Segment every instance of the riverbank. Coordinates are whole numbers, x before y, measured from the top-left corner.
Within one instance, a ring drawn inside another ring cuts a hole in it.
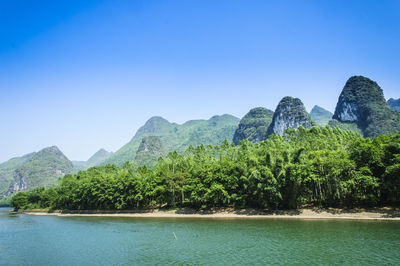
[[[18,213],[29,215],[36,215],[59,216],[71,217],[75,216],[84,217],[106,217],[159,218],[201,218],[224,219],[231,219],[235,218],[246,219],[266,219],[270,218],[277,219],[338,219],[361,220],[396,220],[400,221],[400,208],[390,207],[383,207],[381,208],[374,208],[364,209],[360,208],[354,209],[345,209],[331,208],[323,209],[315,208],[292,210],[286,210],[270,211],[251,209],[233,209],[229,208],[209,210],[201,210],[201,211],[190,209],[166,210],[161,209],[134,211],[98,211],[94,210],[80,211],[57,211],[29,210],[19,211]]]

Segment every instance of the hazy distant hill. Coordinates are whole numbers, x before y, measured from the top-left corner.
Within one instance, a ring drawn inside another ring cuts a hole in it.
[[[58,179],[73,170],[73,165],[68,159],[55,145],[51,147],[45,148],[38,152],[33,154],[30,158],[18,166],[13,173],[13,179],[9,184],[8,190],[2,195],[7,196],[13,193],[23,190],[28,190],[40,186],[48,186],[56,183]]]
[[[100,164],[114,154],[111,152],[109,152],[104,149],[101,149],[94,154],[86,161],[72,161],[74,167],[77,171],[81,170],[85,170],[89,168]]]
[[[176,150],[183,153],[189,145],[212,144],[212,145],[221,144],[225,139],[231,141],[236,128],[239,122],[239,118],[226,114],[221,116],[214,116],[207,120],[190,120],[181,125],[176,123],[171,123],[165,119],[157,116],[149,119],[136,133],[129,143],[125,145],[116,152],[109,158],[104,161],[103,164],[112,163],[120,165],[127,161],[131,161],[135,159],[137,150],[144,136],[158,136],[166,152]]]
[[[393,110],[400,111],[400,97],[399,99],[395,99],[391,98],[388,100],[388,104]]]
[[[322,126],[322,127],[327,125],[332,118],[334,114],[325,109],[317,105],[315,105],[312,109],[310,113],[310,116],[311,118],[317,125]]]

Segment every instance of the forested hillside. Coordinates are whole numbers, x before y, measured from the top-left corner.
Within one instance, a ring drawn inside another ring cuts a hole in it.
[[[172,151],[184,152],[190,145],[196,146],[201,144],[208,145],[216,145],[220,144],[225,140],[232,140],[236,128],[239,122],[239,119],[231,115],[226,114],[221,116],[214,116],[207,120],[191,120],[181,125],[175,123],[171,123],[162,117],[152,117],[138,130],[130,142],[125,145],[109,158],[102,163],[107,164],[111,163],[121,165],[127,161],[132,161],[136,158],[136,153],[143,138],[147,136],[154,136],[159,137],[163,146],[167,152]]]
[[[356,133],[327,126],[323,128],[313,127],[308,130],[301,127],[296,130],[287,130],[284,137],[274,134],[264,141],[257,143],[243,141],[237,146],[226,141],[222,145],[189,147],[184,155],[173,151],[158,162],[153,170],[146,167],[135,167],[129,162],[120,167],[113,165],[94,167],[74,175],[67,175],[59,185],[48,189],[40,188],[27,192],[21,192],[12,198],[12,205],[17,208],[48,208],[77,210],[90,209],[99,209],[103,210],[166,207],[187,207],[202,208],[227,206],[241,208],[248,207],[280,209],[297,208],[305,205],[345,207],[366,206],[374,206],[378,204],[400,203],[400,133],[379,136],[373,139],[365,138]]]

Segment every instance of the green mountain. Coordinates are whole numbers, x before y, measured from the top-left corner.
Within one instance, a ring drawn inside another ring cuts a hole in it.
[[[138,165],[154,166],[157,161],[158,158],[165,155],[166,153],[160,138],[156,136],[147,136],[142,139],[142,140],[136,153],[135,159],[135,163]]]
[[[400,130],[400,114],[390,108],[384,97],[382,90],[376,82],[362,76],[352,76],[346,83],[339,97],[333,118],[337,120],[339,123],[332,121],[330,124],[334,123],[339,124],[353,124],[352,127],[357,126],[362,132],[365,137],[375,137],[381,134],[389,134],[394,133]]]
[[[400,98],[396,100],[396,99],[391,98],[388,100],[388,104],[393,110],[400,111]]]
[[[304,105],[300,99],[287,96],[282,99],[279,103],[274,113],[272,121],[268,129],[268,136],[274,133],[278,134],[283,135],[287,128],[296,129],[301,126],[305,128],[310,128],[314,125],[309,114],[307,112]]]
[[[93,155],[86,161],[72,161],[74,167],[76,171],[85,170],[89,168],[100,164],[114,154],[111,152],[109,152],[104,149],[101,149],[98,151]]]
[[[73,171],[73,165],[68,159],[56,146],[45,148],[31,156],[28,160],[14,170],[13,179],[9,185],[8,190],[2,195],[6,196],[22,190],[29,190],[39,186],[49,186],[56,183],[59,178],[64,176],[64,175]]]
[[[113,164],[121,165],[125,162],[134,160],[138,149],[143,138],[147,136],[155,136],[159,137],[166,152],[176,150],[179,152],[184,152],[190,144],[195,146],[203,144],[206,145],[211,144],[213,145],[220,144],[225,140],[231,140],[238,125],[239,119],[231,115],[226,114],[221,116],[214,116],[207,120],[190,120],[181,125],[176,123],[171,123],[165,119],[157,116],[149,119],[136,133],[129,143],[125,145],[116,152],[109,158],[105,160],[102,164],[115,163]]]
[[[326,126],[332,118],[333,116],[333,114],[327,110],[317,105],[315,105],[312,109],[310,113],[310,116],[313,121],[318,125],[322,127]]]
[[[238,127],[235,132],[233,137],[233,141],[237,146],[241,140],[246,139],[253,142],[259,142],[267,138],[267,130],[271,123],[274,112],[268,109],[262,107],[258,107],[250,110],[240,121]]]
[[[4,193],[9,189],[10,185],[14,178],[14,173],[17,168],[21,166],[29,160],[35,153],[31,153],[25,155],[21,157],[16,157],[9,160],[1,164],[0,165],[0,196]]]

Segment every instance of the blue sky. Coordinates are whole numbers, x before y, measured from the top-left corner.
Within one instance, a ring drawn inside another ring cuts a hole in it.
[[[333,111],[340,93],[347,79],[353,75],[364,75],[376,81],[383,88],[386,98],[400,98],[400,1],[339,1],[248,1],[208,0],[82,1],[5,1],[0,1],[0,162],[55,144],[72,160],[85,160],[100,148],[115,151],[131,139],[135,132],[150,116],[159,115],[173,122],[181,123],[191,119],[206,119],[214,115],[227,113],[242,117],[251,107],[262,106],[274,110],[280,99],[287,95],[300,97],[309,111],[316,104]]]

